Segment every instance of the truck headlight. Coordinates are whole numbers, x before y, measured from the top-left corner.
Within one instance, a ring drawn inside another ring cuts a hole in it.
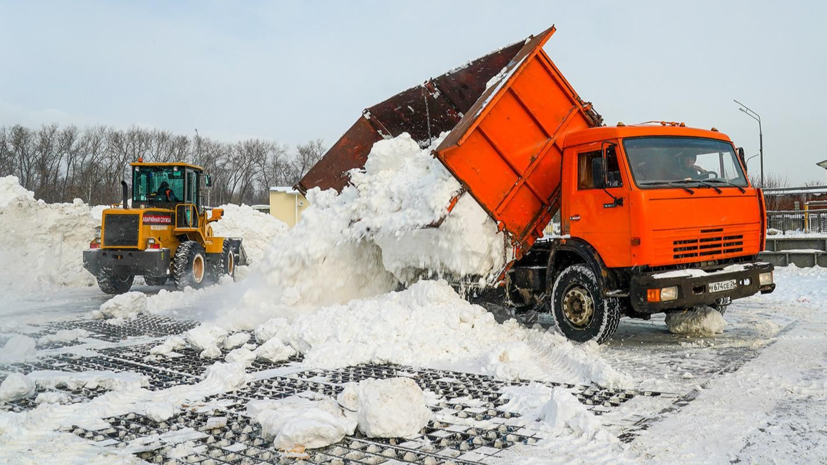
[[[661,288],[661,301],[670,301],[678,299],[678,286],[671,286],[673,287]]]
[[[647,302],[665,302],[675,300],[678,298],[678,286],[672,286],[672,287],[649,289],[647,291]]]
[[[759,284],[760,286],[764,286],[773,284],[773,272],[767,272],[763,273],[759,273]]]

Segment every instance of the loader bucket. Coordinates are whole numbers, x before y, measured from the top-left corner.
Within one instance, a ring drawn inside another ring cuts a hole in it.
[[[527,41],[511,60],[499,81],[486,89],[437,149],[433,153],[509,236],[518,258],[530,248],[559,208],[562,167],[562,146],[565,133],[602,125],[602,120],[589,103],[583,102],[543,50],[543,46],[555,31],[554,26]]]
[[[453,70],[400,93],[363,111],[362,115],[351,127],[308,172],[295,187],[302,193],[317,186],[323,190],[332,188],[341,191],[349,181],[347,171],[356,168],[363,168],[373,144],[380,140],[397,136],[406,131],[423,147],[427,147],[442,132],[452,130],[472,107],[486,89],[486,84],[514,59],[525,43],[521,41],[477,59],[460,68]]]

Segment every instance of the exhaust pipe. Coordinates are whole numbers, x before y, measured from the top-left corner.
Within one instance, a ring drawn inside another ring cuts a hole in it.
[[[123,209],[127,209],[128,207],[128,186],[126,182],[127,181],[122,180],[121,182],[122,188],[122,205]]]

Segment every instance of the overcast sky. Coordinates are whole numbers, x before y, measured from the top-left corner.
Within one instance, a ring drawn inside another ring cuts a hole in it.
[[[759,152],[758,124],[739,111],[733,99],[742,101],[763,116],[765,172],[781,173],[793,183],[825,179],[825,171],[814,164],[827,158],[822,130],[827,104],[827,2],[706,2],[438,1],[174,2],[16,1],[0,0],[0,125],[56,123],[80,125],[103,124],[124,128],[134,124],[192,135],[196,127],[202,135],[230,141],[256,136],[294,145],[320,136],[329,147],[356,120],[362,109],[447,70],[555,24],[558,30],[545,49],[584,100],[592,101],[608,124],[659,120],[684,121],[691,126],[720,128],[751,155]],[[758,170],[758,157],[748,164],[753,171]]]

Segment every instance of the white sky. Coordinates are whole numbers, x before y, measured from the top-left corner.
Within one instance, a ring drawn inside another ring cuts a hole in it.
[[[827,2],[708,2],[436,1],[176,2],[0,1],[0,125],[62,123],[157,127],[188,135],[199,133],[227,141],[257,136],[294,145],[321,136],[330,147],[357,118],[362,109],[447,70],[555,24],[558,30],[545,49],[582,97],[593,102],[608,124],[663,120],[684,121],[691,126],[720,128],[751,155],[758,153],[758,124],[740,112],[732,99],[739,99],[763,116],[765,172],[781,173],[793,183],[825,179],[825,172],[814,163],[827,158],[820,131],[827,104]],[[757,172],[757,157],[748,166]]]

